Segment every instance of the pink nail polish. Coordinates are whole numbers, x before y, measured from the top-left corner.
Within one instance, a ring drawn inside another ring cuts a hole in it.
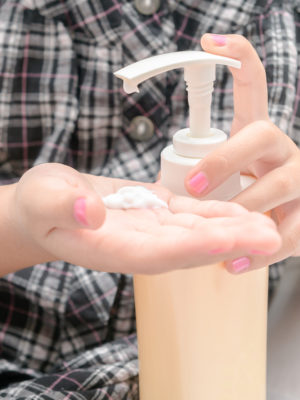
[[[85,198],[79,198],[75,201],[74,206],[74,217],[76,220],[78,222],[83,225],[87,226],[89,225],[87,220],[86,217],[86,202]]]
[[[243,271],[249,268],[250,264],[250,259],[246,257],[241,257],[232,261],[232,265],[233,271],[238,273]]]
[[[223,35],[213,34],[211,36],[214,42],[217,46],[222,46],[226,45],[227,41],[227,40],[226,36]]]
[[[199,173],[189,180],[189,185],[195,192],[200,194],[202,192],[208,187],[208,181],[205,175],[201,172],[199,172]]]

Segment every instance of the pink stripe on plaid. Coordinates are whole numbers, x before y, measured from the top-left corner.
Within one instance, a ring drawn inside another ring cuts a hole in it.
[[[214,91],[216,93],[233,93],[233,88],[215,88]]]
[[[123,290],[122,292],[123,296],[125,296],[132,297],[134,292],[133,291],[129,291]]]
[[[123,40],[127,40],[129,38],[137,32],[141,30],[143,27],[148,25],[152,23],[154,20],[160,24],[161,22],[159,18],[163,13],[164,15],[164,11],[163,10],[158,13],[155,13],[152,17],[148,19],[144,22],[139,24],[132,30],[123,36]]]
[[[199,43],[200,45],[200,39],[198,38],[193,37],[183,32],[179,31],[177,31],[176,35],[176,39],[174,40],[178,40],[181,36],[182,37],[189,40],[190,41],[195,43]]]
[[[103,392],[107,397],[110,400],[114,400],[114,398],[109,395],[106,390],[101,388],[97,388],[97,391]],[[62,399],[64,400],[68,400],[72,394],[72,392],[70,392],[67,396]]]
[[[179,29],[177,30],[175,38],[175,42],[177,42],[178,41],[180,37],[184,37],[190,40],[194,41],[195,39],[188,35],[184,34],[184,29],[186,28],[188,21],[188,19],[191,13],[191,9],[188,13],[186,13],[181,25]],[[199,42],[199,39],[198,40]]]
[[[63,271],[53,268],[46,266],[42,264],[37,264],[35,267],[41,270],[46,271],[52,272],[58,275],[67,276],[72,276],[72,273],[70,272]]]
[[[75,370],[73,371],[67,372],[66,374],[60,375],[58,379],[52,383],[52,385],[48,387],[46,391],[43,393],[46,394],[53,389],[54,389],[57,384],[63,380],[68,378],[68,374],[69,375],[75,371],[77,370]],[[79,382],[76,381],[74,382],[77,382],[78,386],[81,386],[81,389],[82,387]]]
[[[117,288],[115,287],[113,288],[101,295],[102,296],[97,297],[90,302],[76,309],[76,312],[80,312],[84,310],[94,304],[100,300],[104,299],[106,297],[112,293],[117,291]],[[75,314],[73,312],[69,312],[71,313],[66,314],[66,317],[68,317]]]
[[[160,20],[161,13],[155,13],[154,16],[154,20],[158,23],[156,24],[161,25],[161,18]]]
[[[40,146],[45,145],[51,148],[55,148],[59,151],[66,152],[73,155],[87,155],[91,156],[95,155],[96,156],[106,154],[110,154],[115,152],[115,149],[105,149],[97,151],[97,152],[82,150],[67,149],[62,145],[56,144],[52,142],[44,142],[34,141],[36,142],[32,142],[28,143],[28,147]],[[4,145],[0,145],[0,148],[15,148],[22,147],[24,143],[20,142],[16,142],[14,143],[7,143]],[[14,180],[11,181],[14,182]]]
[[[79,389],[84,389],[84,386],[79,383],[76,379],[65,376],[64,377],[63,379],[74,383],[78,386]],[[54,374],[51,376],[56,376],[61,377],[61,375],[59,374]],[[68,373],[72,373],[75,371],[73,370],[69,371],[68,372]]]
[[[297,89],[295,99],[294,107],[290,123],[290,126],[293,127],[294,123],[298,108],[300,99],[300,72],[299,70],[298,80]]]
[[[69,74],[60,74],[40,73],[30,73],[24,72],[20,73],[16,73],[0,72],[0,76],[6,78],[15,78],[19,77],[26,78],[48,78],[71,79],[78,80],[78,76]]]
[[[123,337],[123,341],[124,339],[125,343],[129,345],[129,347],[133,347],[136,351],[137,347],[138,346],[130,342],[129,337]]]
[[[23,144],[23,142],[16,142],[12,143],[7,143],[4,145],[5,144],[0,144],[0,148],[17,148],[22,146]],[[28,147],[40,146],[44,143],[42,141],[28,142]]]
[[[267,86],[270,87],[283,87],[288,88],[294,90],[294,86],[290,84],[282,82],[283,83],[278,82],[276,83],[267,83]],[[220,88],[216,88],[214,91],[217,93],[233,93],[233,88],[223,88],[225,89]]]
[[[114,400],[114,398],[108,394],[106,390],[101,388],[96,389],[99,390],[99,391],[104,393],[107,397],[109,400]]]
[[[145,111],[142,106],[134,101],[131,97],[132,96],[127,96],[129,102],[133,105],[140,111],[143,116],[149,117],[153,112],[154,109],[154,111],[159,107],[164,107],[168,112],[168,107],[165,106],[165,104],[161,103],[157,105],[152,109],[148,112]],[[162,137],[163,135],[163,134],[155,124],[155,132],[156,132],[158,137]],[[129,127],[124,131],[128,133],[129,131]]]
[[[273,0],[268,0],[266,5],[265,8],[267,9],[273,2]]]
[[[186,96],[184,95],[174,95],[173,97],[172,95],[172,100],[175,101],[184,101],[186,100]]]
[[[256,20],[259,19],[265,19],[269,17],[269,16],[276,15],[274,16],[279,15],[290,15],[287,11],[281,10],[283,11],[270,11],[269,13],[265,14],[266,15],[261,14],[255,18]]]
[[[279,83],[267,83],[267,86],[270,87],[283,87],[288,88],[293,90],[296,88],[292,85],[287,83],[281,82],[277,82]]]
[[[26,10],[30,10],[30,8],[18,3],[7,3],[6,2],[5,7],[20,8]]]
[[[66,5],[64,0],[60,0],[60,2],[62,5],[64,9],[64,14],[65,14],[68,25],[70,28],[72,25],[72,23],[69,12]]]
[[[98,388],[96,389],[100,391],[100,392],[104,392],[104,393],[107,397],[110,400],[114,400],[113,397],[110,396],[104,389]],[[68,400],[73,393],[71,391],[68,395],[63,398],[63,400]]]
[[[10,279],[9,277],[7,281],[8,285],[10,294],[10,301],[9,305],[7,304],[5,304],[5,309],[8,309],[8,314],[6,320],[0,333],[0,352],[1,354],[3,350],[2,347],[2,343],[4,339],[7,329],[9,328],[13,313],[14,309],[15,311],[14,298],[15,300],[14,294],[14,290],[12,285],[9,281]]]
[[[79,313],[78,310],[72,300],[68,299],[70,300],[68,301],[72,308],[74,312],[73,313],[69,313],[69,315],[75,315],[78,319],[83,325],[88,327],[92,333],[94,337],[99,344],[102,344],[102,340],[99,335],[97,331],[94,329],[93,325],[84,320]]]
[[[260,15],[259,20],[259,31],[261,44],[262,52],[262,58],[263,58],[262,62],[265,67],[266,65],[266,51],[264,41],[264,35],[262,26],[263,24],[263,19],[264,19],[263,15]]]
[[[90,86],[86,85],[82,85],[81,84],[80,89],[82,89],[95,92],[106,93],[116,93],[121,92],[121,89],[105,89],[97,87]]]
[[[72,371],[70,367],[69,367],[67,362],[63,360],[62,361],[62,362],[64,366],[67,371]]]
[[[72,26],[70,27],[74,30],[78,28],[88,24],[95,21],[96,20],[108,15],[114,11],[122,7],[121,6],[121,5],[117,3],[117,4],[104,12],[99,13],[84,20],[79,23]]]
[[[52,142],[47,142],[46,145],[47,146],[51,148],[55,148],[59,152],[66,152],[69,154],[80,156],[81,155],[95,156],[107,154],[113,154],[115,151],[115,149],[103,149],[96,152],[84,150],[82,150],[66,149],[63,145],[59,145]]]
[[[23,162],[24,170],[26,171],[27,170],[29,165],[28,154],[27,128],[27,122],[26,103],[27,81],[28,59],[30,33],[28,32],[25,37],[24,52],[23,66],[22,89],[22,97],[21,95],[22,103],[21,109],[22,111],[22,128],[23,150]]]
[[[18,312],[20,314],[26,315],[35,319],[39,318],[39,314],[38,313],[34,313],[29,311],[26,311],[22,309],[17,307],[13,307],[13,311]],[[6,309],[8,304],[0,301],[0,306],[4,307]]]

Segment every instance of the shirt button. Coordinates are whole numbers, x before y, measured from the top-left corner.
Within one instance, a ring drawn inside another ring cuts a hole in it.
[[[145,15],[149,15],[153,14],[157,11],[160,6],[160,0],[135,0],[134,3],[137,10],[140,14]]]
[[[149,118],[142,116],[137,116],[131,121],[129,129],[129,136],[133,139],[139,141],[146,141],[152,138],[152,137],[154,133],[154,126],[152,122]]]

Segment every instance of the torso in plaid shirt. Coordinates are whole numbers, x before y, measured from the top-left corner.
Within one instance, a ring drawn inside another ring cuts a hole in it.
[[[150,3],[142,0],[0,0],[0,179],[2,184],[14,183],[29,167],[42,162],[59,162],[93,174],[144,181],[153,181],[159,169],[160,153],[176,130],[186,125],[187,106],[182,71],[173,71],[145,82],[138,94],[126,96],[113,72],[130,63],[152,55],[179,50],[200,49],[199,40],[204,32],[242,34],[251,40],[267,69],[271,119],[299,145],[300,127],[300,70],[300,6],[298,1],[243,0],[157,0]],[[82,400],[137,399],[137,376],[138,372],[132,280],[130,276],[91,271],[63,262],[56,262],[29,268],[0,279],[0,397],[8,399]],[[226,69],[218,68],[213,107],[213,125],[229,132],[232,115],[232,80]],[[274,280],[278,269],[273,269]]]

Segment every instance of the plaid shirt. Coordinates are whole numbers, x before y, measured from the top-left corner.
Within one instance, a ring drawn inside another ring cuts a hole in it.
[[[254,0],[161,0],[158,10],[149,16],[139,12],[133,0],[0,0],[0,180],[2,184],[14,182],[30,167],[41,162],[60,162],[92,174],[152,182],[158,172],[160,153],[176,130],[186,126],[187,104],[182,71],[175,70],[147,81],[141,87],[140,92],[129,96],[123,92],[120,81],[113,76],[114,71],[137,60],[153,55],[179,50],[200,49],[199,38],[206,32],[242,34],[251,40],[267,70],[271,119],[298,144],[300,139],[300,1]],[[138,399],[137,377],[138,372],[132,280],[130,276],[91,271],[61,261],[33,266],[0,279],[0,397],[8,399],[54,400]],[[213,126],[229,132],[232,118],[232,79],[226,68],[218,68],[212,111]],[[154,125],[154,135],[146,141],[135,140],[130,131],[132,120],[138,116],[148,117]],[[277,278],[278,270],[273,268],[273,279]]]

